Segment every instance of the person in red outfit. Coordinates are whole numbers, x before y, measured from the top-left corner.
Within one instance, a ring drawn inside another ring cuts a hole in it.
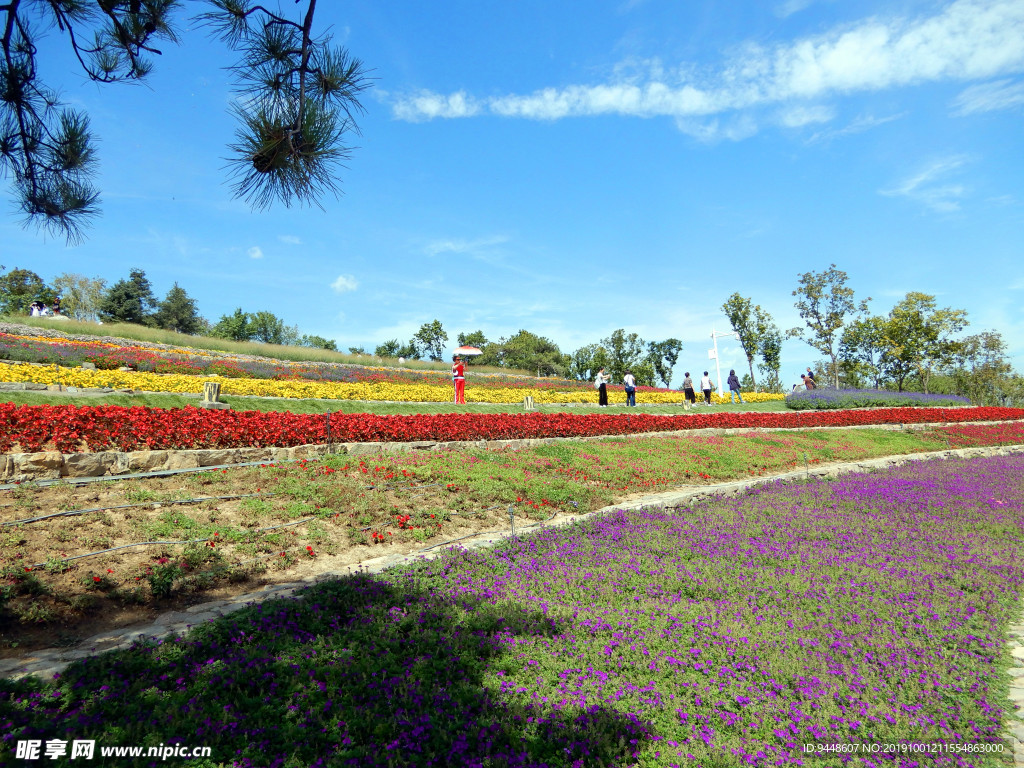
[[[453,357],[452,373],[455,393],[455,404],[465,404],[465,367],[460,356],[457,355]]]

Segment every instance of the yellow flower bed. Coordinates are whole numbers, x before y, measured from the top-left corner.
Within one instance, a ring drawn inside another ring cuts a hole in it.
[[[11,382],[27,382],[82,387],[105,387],[155,392],[201,393],[204,381],[220,382],[222,394],[305,399],[370,400],[397,402],[447,402],[453,399],[452,387],[448,384],[375,382],[369,383],[353,383],[246,379],[123,371],[90,370],[37,365],[0,363],[0,380]],[[480,388],[467,385],[466,398],[468,402],[491,403],[520,403],[526,394],[531,394],[537,403],[597,403],[597,390],[525,390],[521,388]],[[638,403],[679,404],[685,399],[680,391],[637,392]],[[750,393],[743,397],[748,403],[783,399],[783,395]],[[625,399],[621,390],[613,390],[609,394],[617,402]],[[712,396],[715,403],[728,402],[728,397],[723,398],[716,394]]]

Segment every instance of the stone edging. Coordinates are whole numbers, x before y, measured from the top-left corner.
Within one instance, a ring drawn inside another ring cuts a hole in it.
[[[268,585],[257,591],[193,606],[183,611],[162,613],[148,628],[131,627],[98,634],[79,643],[77,649],[53,648],[31,652],[23,657],[0,660],[0,676],[16,679],[28,675],[49,677],[60,672],[74,661],[110,650],[128,648],[137,641],[155,640],[187,631],[190,627],[216,619],[250,605],[270,599],[292,597],[301,590],[317,582],[359,573],[377,573],[395,566],[435,557],[445,551],[443,544],[405,555],[392,554],[366,560],[333,572],[309,577],[296,582]],[[538,525],[563,526],[617,510],[679,506],[716,496],[739,494],[750,488],[776,482],[811,477],[828,477],[938,458],[963,458],[1024,453],[1024,445],[957,449],[926,453],[895,456],[816,467],[807,470],[650,495],[628,502]],[[1014,677],[1011,699],[1024,709],[1024,625],[1014,625],[1013,632],[1018,644],[1012,653],[1022,666],[1009,670]],[[485,548],[510,537],[511,530],[499,530],[479,533],[468,543],[448,542],[467,548]],[[1019,728],[1020,739],[1024,743],[1024,720],[1013,726]]]
[[[326,444],[309,444],[285,448],[273,447],[210,449],[82,452],[65,454],[57,451],[29,453],[0,454],[0,482],[24,482],[65,478],[89,478],[114,477],[139,473],[182,470],[264,462],[269,463],[321,458],[327,455],[362,455],[462,449],[519,450],[570,440],[633,439],[690,435],[721,435],[739,432],[775,432],[835,429],[921,429],[944,425],[939,423],[917,424],[846,425],[842,427],[752,428],[708,428],[613,435],[461,441],[353,442]],[[1012,423],[984,421],[980,422],[953,422],[954,425]]]

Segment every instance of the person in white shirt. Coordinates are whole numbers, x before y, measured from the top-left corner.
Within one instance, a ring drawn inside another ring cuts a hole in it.
[[[703,391],[706,406],[711,406],[712,404],[711,400],[712,384],[708,371],[704,371],[701,381],[701,387]]]
[[[631,372],[632,371],[627,371],[624,377],[623,381],[626,398],[626,405],[635,407],[636,403],[635,397],[636,387],[635,379]]]
[[[595,378],[595,387],[598,391],[599,395],[599,407],[607,407],[608,403],[607,394],[607,384],[611,382],[611,377],[605,373],[605,370],[602,366],[599,370]]]

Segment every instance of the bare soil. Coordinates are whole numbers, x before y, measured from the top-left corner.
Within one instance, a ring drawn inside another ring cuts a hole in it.
[[[0,657],[19,656],[36,648],[73,645],[106,630],[150,623],[162,613],[253,591],[266,584],[290,582],[390,554],[406,554],[472,534],[508,529],[507,509],[485,509],[486,504],[444,484],[383,475],[385,468],[350,461],[347,469],[316,463],[211,471],[140,480],[116,480],[76,485],[71,482],[45,486],[27,483],[0,495]],[[532,522],[517,516],[520,526]]]

